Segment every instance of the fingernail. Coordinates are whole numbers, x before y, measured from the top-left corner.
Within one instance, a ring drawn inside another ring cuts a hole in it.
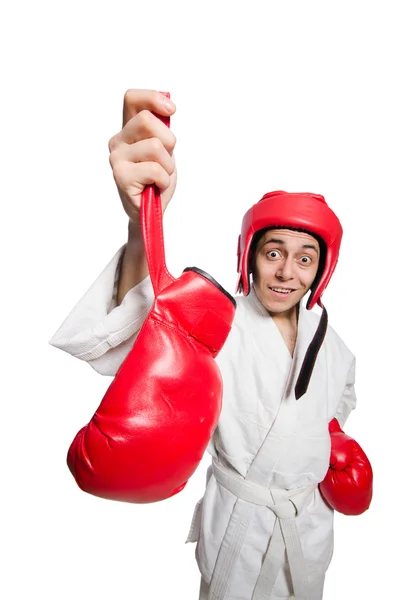
[[[162,103],[165,108],[169,111],[171,111],[175,109],[175,105],[174,104],[170,99],[164,96],[162,98]]]

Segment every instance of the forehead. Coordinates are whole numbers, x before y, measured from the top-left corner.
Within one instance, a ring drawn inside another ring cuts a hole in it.
[[[277,228],[275,229],[270,229],[265,232],[258,242],[258,246],[261,245],[261,246],[271,239],[277,239],[281,240],[286,244],[296,244],[300,245],[309,244],[313,245],[319,250],[319,244],[315,237],[305,232],[302,232],[289,229],[281,229]]]

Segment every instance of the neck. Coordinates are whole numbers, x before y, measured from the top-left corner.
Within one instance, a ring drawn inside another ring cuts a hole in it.
[[[293,357],[295,349],[298,329],[299,303],[287,311],[280,313],[269,313],[276,325],[290,353],[291,357]]]
[[[276,325],[292,357],[293,356],[297,337],[299,312],[300,304],[298,303],[289,309],[279,313],[269,311],[265,305],[261,302],[253,283],[253,292],[259,301],[271,317]]]
[[[273,320],[277,325],[286,327],[287,326],[295,328],[298,324],[299,306],[300,305],[296,305],[282,313],[275,313],[269,312],[269,314]]]
[[[269,312],[270,315],[275,322],[281,324],[288,324],[296,326],[298,322],[299,310],[299,304],[292,306],[289,310],[279,313]]]

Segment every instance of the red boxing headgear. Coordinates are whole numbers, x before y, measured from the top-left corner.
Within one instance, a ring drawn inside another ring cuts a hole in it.
[[[238,262],[237,269],[239,276],[236,291],[248,295],[250,291],[250,286],[248,268],[248,261],[253,235],[261,229],[281,228],[302,230],[322,239],[326,246],[325,263],[321,273],[316,277],[307,305],[307,309],[312,309],[316,302],[321,306],[321,297],[333,273],[337,263],[343,231],[339,220],[333,211],[329,208],[322,195],[307,193],[290,193],[282,191],[275,191],[266,194],[248,210],[243,219],[241,233],[238,240]]]

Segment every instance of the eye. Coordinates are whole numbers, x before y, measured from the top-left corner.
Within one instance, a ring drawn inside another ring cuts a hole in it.
[[[300,258],[301,262],[305,264],[309,264],[313,262],[311,257],[307,255],[303,256]]]
[[[275,259],[281,256],[280,252],[277,250],[274,249],[267,252],[267,257],[271,259]]]

